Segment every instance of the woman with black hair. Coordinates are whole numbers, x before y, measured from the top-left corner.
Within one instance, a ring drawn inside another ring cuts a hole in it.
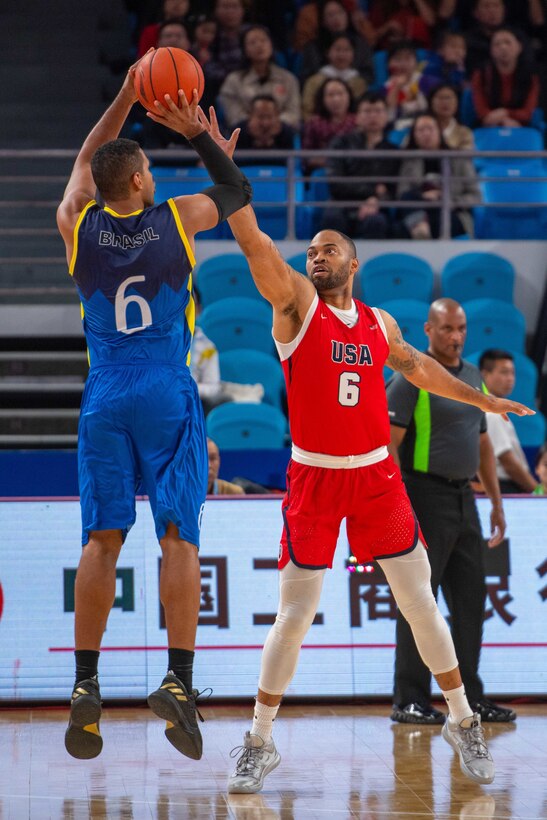
[[[448,83],[442,83],[433,89],[429,94],[428,99],[429,109],[439,124],[444,139],[450,148],[458,150],[474,150],[474,136],[472,130],[458,121],[458,112],[460,101],[458,89]]]
[[[268,95],[273,97],[278,107],[282,122],[296,130],[300,129],[300,91],[297,78],[289,71],[274,64],[274,54],[273,43],[267,28],[254,24],[245,29],[241,36],[241,46],[245,63],[244,68],[229,73],[220,90],[218,100],[221,106],[227,125],[231,128],[249,116],[252,101],[258,96]]]
[[[327,54],[335,38],[345,35],[350,41],[354,51],[353,66],[369,84],[373,78],[372,51],[364,38],[358,34],[353,25],[352,20],[341,0],[326,0],[320,9],[319,27],[317,36],[304,47],[302,55],[302,65],[299,73],[302,84],[309,77],[319,71],[327,60]]]
[[[490,58],[484,66],[474,72],[471,83],[473,102],[481,126],[506,127],[529,126],[534,110],[538,106],[539,92],[539,77],[533,70],[530,56],[520,35],[514,30],[503,26],[492,35],[490,47]]]
[[[302,139],[302,149],[319,151],[317,157],[307,158],[305,162],[305,169],[307,173],[314,168],[326,166],[326,158],[319,152],[327,147],[334,137],[346,134],[355,128],[354,100],[349,85],[343,80],[335,78],[326,78],[318,89],[315,96],[315,101],[312,115],[305,124]]]
[[[475,170],[471,159],[452,157],[450,161],[450,201],[453,208],[451,215],[451,236],[458,236],[466,233],[472,235],[473,223],[470,207],[479,204],[481,197]],[[433,157],[419,158],[412,157],[403,160],[398,174],[401,178],[397,191],[397,199],[402,200],[440,203],[442,196],[441,160]],[[438,238],[440,234],[441,216],[440,208],[401,209],[399,213],[398,232],[401,238],[427,239]],[[410,132],[407,148],[428,151],[451,150],[443,136],[438,121],[430,114],[423,114],[416,117]]]

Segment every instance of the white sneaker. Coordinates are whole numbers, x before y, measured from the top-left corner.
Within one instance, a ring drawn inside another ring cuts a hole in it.
[[[449,716],[442,727],[442,737],[458,752],[460,759],[460,767],[463,773],[476,782],[486,784],[493,782],[495,774],[495,768],[493,760],[490,754],[485,740],[479,714],[474,714],[469,728],[462,726],[463,721],[458,725],[452,723]]]
[[[256,793],[262,789],[265,777],[279,765],[281,758],[275,747],[273,738],[266,744],[260,736],[246,732],[243,745],[233,749],[229,756],[233,757],[241,750],[241,754],[237,761],[236,768],[228,781],[228,793]]]

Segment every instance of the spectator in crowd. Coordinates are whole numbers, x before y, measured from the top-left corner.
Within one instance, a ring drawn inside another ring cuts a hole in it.
[[[212,58],[212,46],[217,34],[217,23],[215,18],[207,15],[200,15],[192,21],[193,23],[192,42],[190,51],[203,68]]]
[[[529,469],[527,460],[518,438],[513,422],[509,419],[505,421],[500,415],[499,420],[494,414],[486,413],[488,433],[492,443],[496,460],[496,471],[502,493],[530,493],[535,491],[537,483]],[[515,372],[514,357],[510,352],[499,349],[488,349],[481,354],[479,367],[484,384],[490,394],[499,397],[508,397],[515,386]]]
[[[322,224],[333,230],[340,231],[353,238],[383,239],[389,235],[389,218],[384,206],[393,195],[395,183],[371,181],[353,181],[358,177],[397,177],[400,163],[395,153],[392,160],[374,157],[375,150],[398,150],[385,137],[387,118],[386,102],[382,95],[368,91],[358,104],[356,118],[356,129],[348,134],[335,138],[329,147],[345,152],[339,157],[330,157],[327,163],[328,175],[332,177],[344,177],[343,181],[332,181],[329,185],[331,196],[334,200],[355,200],[355,208],[325,208]],[[350,151],[367,150],[371,154],[365,158],[351,156]]]
[[[290,37],[293,29],[293,23],[296,12],[294,0],[256,0],[250,4],[248,11],[249,20],[254,23],[261,24],[269,29],[276,50],[283,52],[288,52],[291,45]]]
[[[493,26],[505,23],[512,26],[517,26],[529,36],[536,38],[544,38],[544,30],[547,20],[546,5],[545,0],[503,0],[504,16],[499,20],[499,9],[497,3],[486,4],[482,11],[483,15],[493,15],[487,19],[491,21],[500,20]],[[468,30],[473,24],[475,19],[474,12],[476,5],[476,0],[458,0],[456,13],[462,27]]]
[[[475,0],[472,12],[473,22],[466,33],[467,54],[466,59],[466,69],[469,77],[489,59],[491,38],[496,30],[505,23],[505,7],[504,0]]]
[[[396,42],[402,40],[410,40],[422,47],[430,48],[432,39],[432,31],[437,21],[436,4],[427,0],[371,0],[368,13],[369,21],[374,30],[374,47],[378,50],[388,49]]]
[[[190,47],[190,42],[187,29],[184,23],[179,20],[166,21],[160,24],[157,41],[157,47],[173,47],[182,49],[188,51]]]
[[[241,45],[241,35],[244,29],[245,8],[242,0],[215,0],[214,9],[214,15],[217,25],[217,32],[211,47],[211,59],[204,65],[205,87],[204,96],[201,103],[206,111],[209,105],[213,104],[226,77],[233,71],[241,69],[244,63],[244,57]]]
[[[190,7],[190,0],[163,0],[160,21],[145,26],[140,34],[137,51],[137,57],[140,58],[151,48],[159,47],[158,37],[161,25],[167,22],[175,20],[183,22],[188,14]],[[178,46],[182,48],[187,48],[187,46]]]
[[[539,481],[539,483],[533,492],[536,495],[547,495],[547,443],[544,443],[538,450],[535,461],[535,471]]]
[[[304,47],[302,55],[302,65],[299,74],[302,82],[317,72],[327,61],[327,56],[335,38],[344,35],[350,42],[353,49],[353,59],[350,65],[369,83],[373,77],[372,52],[366,40],[357,33],[351,23],[351,19],[341,0],[328,0],[322,5],[320,20],[320,24],[317,37]]]
[[[457,236],[466,233],[472,236],[473,222],[470,208],[480,202],[480,193],[474,165],[470,159],[454,157],[450,159],[450,201],[454,208],[451,213],[451,236]],[[400,173],[401,179],[397,192],[397,198],[402,200],[430,202],[440,202],[442,197],[441,176],[441,160],[434,158],[408,158],[401,161]],[[441,212],[439,208],[405,210],[400,215],[401,236],[409,238],[420,239],[438,238],[440,234]],[[443,137],[438,121],[430,114],[422,114],[417,117],[411,129],[408,144],[408,149],[418,149],[426,151],[451,150]]]
[[[208,480],[207,495],[244,495],[244,489],[237,484],[218,478],[220,467],[220,454],[218,446],[211,438],[207,438],[208,464]]]
[[[430,56],[424,69],[425,76],[434,78],[437,82],[450,85],[461,91],[466,84],[466,71],[465,67],[466,49],[466,42],[464,36],[460,33],[452,31],[445,31],[442,35],[437,49]]]
[[[248,118],[240,123],[241,132],[238,139],[238,148],[263,150],[267,149],[290,150],[294,149],[294,139],[295,133],[293,129],[282,121],[277,101],[270,95],[262,94],[256,96],[252,101]],[[273,158],[267,160],[267,164],[285,164],[285,160]],[[263,157],[256,161],[262,165],[265,161]],[[253,164],[251,160],[245,159],[245,165]]]
[[[448,84],[441,84],[430,92],[429,99],[429,108],[439,124],[444,140],[449,147],[458,150],[472,150],[474,146],[474,138],[472,130],[458,121],[457,116],[459,105],[459,97],[456,89]]]
[[[357,100],[363,95],[367,88],[366,80],[360,74],[353,64],[354,50],[352,43],[344,33],[334,38],[327,54],[327,62],[318,72],[307,79],[304,85],[302,95],[302,110],[305,121],[312,115],[315,101],[318,90],[323,84],[326,78],[343,80],[349,86],[353,99]]]
[[[306,174],[315,168],[323,167],[326,163],[326,158],[320,153],[321,149],[325,149],[334,137],[348,133],[355,128],[356,120],[354,111],[354,102],[351,90],[348,84],[341,79],[324,79],[322,85],[316,90],[315,101],[312,115],[304,125],[302,140],[302,148],[306,150],[314,150],[318,152],[316,157],[306,159],[304,163]]]
[[[415,46],[409,41],[402,41],[392,47],[388,56],[388,68],[389,76],[384,86],[390,125],[397,130],[405,129],[410,126],[414,117],[419,114],[426,111],[428,106],[427,97],[429,91],[438,83],[432,78],[423,74],[425,63],[418,63]]]
[[[483,722],[510,722],[517,717],[513,710],[495,704],[485,697],[479,670],[486,592],[482,531],[472,490],[469,481],[478,471],[491,501],[489,549],[498,546],[504,537],[505,519],[484,412],[468,405],[461,405],[420,389],[396,373],[386,386],[391,432],[389,451],[401,467],[404,483],[428,547],[427,556],[431,565],[431,586],[436,597],[440,586],[452,616],[450,626],[460,664],[465,691],[474,712],[479,713]],[[444,723],[444,714],[431,707],[431,675],[419,656],[412,633],[402,615],[397,614],[393,721],[426,724]],[[454,376],[477,390],[481,390],[481,378],[477,368],[461,358],[467,331],[465,312],[460,304],[444,297],[432,303],[424,329],[428,339],[427,353]]]
[[[473,73],[472,82],[473,103],[481,126],[510,127],[528,126],[539,100],[539,79],[537,74],[533,72],[529,54],[525,49],[521,37],[514,30],[504,27],[497,30],[492,37],[490,47],[490,59]]]
[[[245,63],[243,68],[228,74],[220,90],[219,100],[227,125],[231,128],[248,117],[253,99],[258,95],[270,95],[275,99],[282,122],[298,130],[300,126],[300,93],[298,80],[291,72],[276,65],[273,59],[273,45],[268,29],[259,25],[251,25],[242,34],[242,47]]]
[[[294,28],[293,47],[298,52],[302,51],[306,44],[318,37],[322,9],[329,0],[314,0],[303,4],[300,8],[297,15]],[[350,17],[354,29],[359,34],[372,46],[374,36],[374,31],[365,14],[360,7],[358,0],[343,0],[342,4]]]

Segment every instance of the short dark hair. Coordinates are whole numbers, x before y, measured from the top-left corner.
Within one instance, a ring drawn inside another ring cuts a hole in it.
[[[372,104],[380,102],[384,104],[387,109],[387,102],[385,96],[382,92],[376,91],[367,91],[358,99],[356,105],[358,109],[361,105],[361,104],[366,102]]]
[[[484,351],[481,355],[479,361],[479,369],[491,372],[494,368],[495,362],[505,360],[509,360],[514,361],[514,357],[511,352],[497,348],[496,349],[492,348]]]
[[[250,105],[251,111],[254,106],[256,102],[264,101],[273,103],[277,111],[279,112],[279,105],[276,99],[270,94],[258,94],[252,98]]]
[[[345,242],[349,248],[353,258],[357,258],[357,251],[356,246],[353,240],[349,236],[342,232],[336,229],[323,229],[326,230],[331,230],[339,235]]]
[[[96,150],[91,160],[91,170],[96,187],[103,198],[107,201],[119,201],[129,196],[129,186],[131,178],[135,173],[143,171],[143,163],[141,147],[133,140],[120,138],[105,143]]]
[[[387,58],[388,62],[396,54],[403,52],[412,52],[417,58],[417,50],[416,43],[411,40],[401,40],[397,41],[390,46],[387,53]]]

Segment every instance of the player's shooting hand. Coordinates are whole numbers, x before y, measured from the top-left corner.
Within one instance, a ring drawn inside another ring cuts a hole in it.
[[[128,101],[132,104],[136,102],[138,98],[134,86],[135,71],[142,57],[129,67],[121,89],[119,93],[128,97]],[[155,49],[151,48],[145,53],[147,54]]]
[[[232,159],[241,129],[237,127],[233,132],[227,141],[220,131],[216,114],[214,107],[210,105],[209,112],[209,121],[203,110],[198,105],[198,117],[201,124],[215,142],[228,157]]]
[[[482,409],[486,412],[491,412],[499,414],[508,422],[508,413],[513,413],[519,416],[535,415],[536,411],[520,403],[506,399],[496,397],[488,394],[485,398],[485,405]]]
[[[155,100],[156,113],[147,112],[148,117],[158,123],[170,128],[188,139],[192,139],[205,130],[198,117],[198,98],[197,89],[193,90],[192,97],[189,103],[183,90],[179,88],[178,95],[178,107],[169,94],[165,94],[163,101]]]
[[[506,524],[503,509],[500,507],[493,507],[490,514],[491,537],[488,541],[488,547],[491,548],[498,546],[504,538],[506,528]]]

